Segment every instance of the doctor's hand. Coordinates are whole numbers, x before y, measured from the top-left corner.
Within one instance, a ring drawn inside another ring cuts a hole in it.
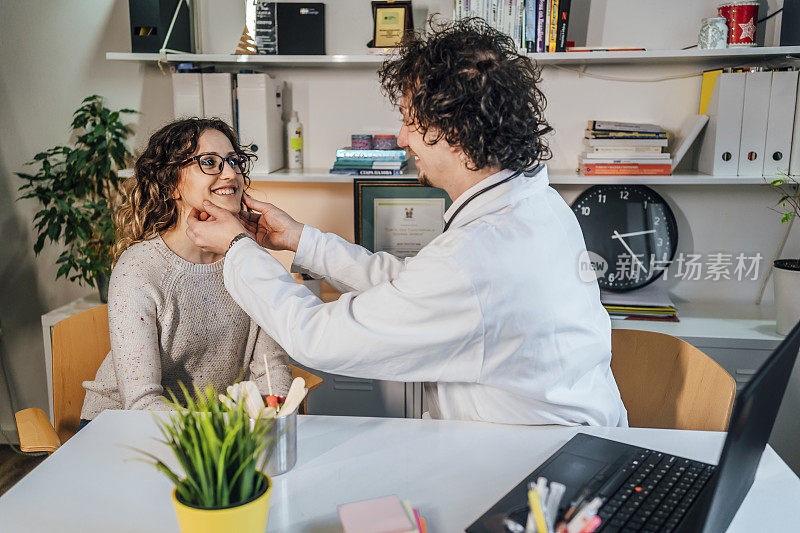
[[[298,222],[285,212],[271,204],[258,201],[245,194],[243,198],[245,203],[249,208],[259,212],[255,213],[244,211],[239,212],[239,219],[246,229],[262,247],[273,250],[288,250],[296,252],[304,225]]]
[[[186,231],[187,235],[194,244],[205,251],[222,255],[226,253],[233,238],[246,230],[237,216],[229,211],[219,207],[208,201],[203,201],[204,214],[194,208],[187,218],[188,227]]]

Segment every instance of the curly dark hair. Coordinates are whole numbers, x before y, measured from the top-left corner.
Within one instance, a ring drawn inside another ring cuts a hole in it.
[[[116,241],[113,251],[114,264],[118,260],[123,251],[135,243],[143,241],[174,227],[178,220],[179,208],[172,196],[179,184],[182,163],[196,152],[200,136],[207,130],[218,130],[229,139],[235,152],[251,160],[256,159],[255,155],[240,144],[233,128],[221,119],[193,117],[174,121],[164,126],[151,136],[146,147],[135,162],[134,175],[124,181],[122,188],[123,202],[113,216],[116,229]],[[245,189],[250,185],[249,174],[244,173]]]
[[[540,71],[532,60],[518,51],[512,38],[490,27],[482,18],[469,18],[440,24],[432,17],[428,20],[429,32],[408,33],[395,56],[386,60],[380,67],[378,74],[383,91],[395,106],[405,99],[409,118],[430,146],[443,138],[451,145],[460,147],[468,158],[471,171],[493,166],[523,171],[552,156],[543,136],[553,131],[542,114],[547,101],[536,85],[540,80]]]

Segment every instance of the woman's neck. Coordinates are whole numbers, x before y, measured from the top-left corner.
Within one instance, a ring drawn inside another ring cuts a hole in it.
[[[196,264],[208,264],[213,263],[225,256],[205,251],[195,245],[189,238],[186,233],[188,227],[186,223],[186,217],[181,214],[178,224],[171,229],[161,233],[162,239],[172,252],[188,262]]]

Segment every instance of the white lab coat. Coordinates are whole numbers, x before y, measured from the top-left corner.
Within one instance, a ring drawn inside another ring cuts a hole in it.
[[[224,269],[225,286],[239,305],[298,362],[319,370],[355,377],[411,382],[437,382],[437,386],[426,388],[433,412],[444,418],[522,424],[584,424],[610,426],[627,426],[627,415],[610,369],[610,319],[601,304],[597,282],[585,283],[579,279],[578,262],[585,245],[577,220],[563,199],[549,185],[545,166],[536,174],[522,175],[479,196],[465,206],[447,231],[433,240],[414,257],[400,259],[385,253],[374,253],[307,225],[303,230],[294,264],[319,276],[344,293],[336,302],[324,303],[293,279],[278,261],[249,238],[238,241],[227,253]],[[506,169],[487,178],[460,196],[444,215],[446,220],[474,193],[512,174]]]

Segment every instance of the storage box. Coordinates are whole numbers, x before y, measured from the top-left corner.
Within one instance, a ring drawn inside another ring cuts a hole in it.
[[[259,54],[298,55],[325,55],[325,7],[324,3],[299,2],[257,2],[255,38]]]
[[[169,41],[164,48],[192,53],[194,52],[190,20],[192,20],[187,3],[183,0],[129,0],[131,47],[133,53],[158,53],[162,46],[179,1],[181,5]]]

